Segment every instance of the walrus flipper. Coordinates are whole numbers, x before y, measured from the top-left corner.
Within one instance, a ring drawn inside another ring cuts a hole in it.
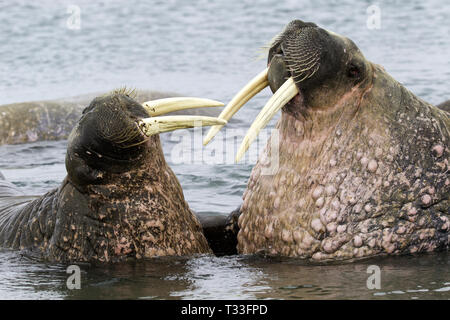
[[[49,219],[52,219],[52,214],[48,215],[48,206],[51,206],[55,191],[50,192],[40,198],[33,196],[27,196],[12,184],[6,181],[0,181],[0,246],[14,249],[34,247],[50,237],[52,232],[48,227],[52,225]]]

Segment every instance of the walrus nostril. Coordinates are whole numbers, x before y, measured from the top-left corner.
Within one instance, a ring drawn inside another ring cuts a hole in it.
[[[291,74],[284,60],[282,55],[278,54],[272,58],[270,63],[268,75],[268,79],[269,85],[272,91],[272,92],[276,92],[284,83],[291,75]]]
[[[272,58],[276,55],[283,55],[284,57],[284,52],[281,43],[275,43],[269,50],[269,52],[267,58],[267,64],[268,66],[271,62]]]

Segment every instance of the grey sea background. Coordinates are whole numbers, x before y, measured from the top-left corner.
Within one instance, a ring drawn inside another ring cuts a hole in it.
[[[245,0],[217,1],[133,1],[8,1],[0,0],[0,104],[71,97],[96,92],[106,92],[122,86],[133,88],[175,92],[187,96],[207,97],[227,103],[240,88],[266,66],[263,48],[292,19],[302,19],[351,38],[359,47],[367,59],[383,66],[396,79],[422,99],[434,104],[450,99],[450,1],[442,1],[294,1],[270,0],[254,2]],[[102,266],[82,265],[82,290],[67,290],[66,265],[33,261],[13,251],[0,249],[0,299],[335,299],[450,299],[450,254],[445,252],[410,256],[375,258],[356,262],[325,265],[313,265],[304,261],[246,256],[219,257],[165,258]],[[177,151],[181,142],[179,134],[161,134],[166,159],[179,178],[189,205],[196,212],[212,215],[226,215],[239,206],[254,160],[234,165],[233,158],[211,160],[208,150],[193,142],[191,160],[180,163]],[[7,178],[30,194],[41,194],[59,185],[65,175],[64,159],[67,141],[57,141],[0,147],[0,170]],[[237,130],[240,138],[272,93],[266,88],[243,108],[229,124],[228,128]],[[381,289],[368,289],[366,283],[370,264],[381,268]],[[380,14],[380,29],[371,29],[366,23],[374,12],[367,8],[376,4]],[[74,29],[73,8],[80,10],[80,29]]]

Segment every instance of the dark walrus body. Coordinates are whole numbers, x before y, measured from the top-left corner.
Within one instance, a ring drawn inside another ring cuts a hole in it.
[[[141,105],[122,93],[115,93],[95,100],[84,111],[82,117],[70,135],[66,159],[67,176],[59,187],[40,197],[28,197],[10,183],[0,179],[0,246],[15,249],[28,251],[50,261],[120,261],[126,259],[173,255],[187,255],[211,252],[199,222],[185,201],[180,184],[172,171],[165,161],[158,135],[146,136],[136,123],[149,116]]]
[[[439,108],[445,111],[450,113],[450,100],[446,101],[436,106]]]

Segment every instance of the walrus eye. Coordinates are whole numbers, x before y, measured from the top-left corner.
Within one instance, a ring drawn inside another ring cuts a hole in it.
[[[360,71],[358,67],[353,63],[352,62],[349,66],[347,73],[347,76],[351,78],[358,78],[360,75]]]

